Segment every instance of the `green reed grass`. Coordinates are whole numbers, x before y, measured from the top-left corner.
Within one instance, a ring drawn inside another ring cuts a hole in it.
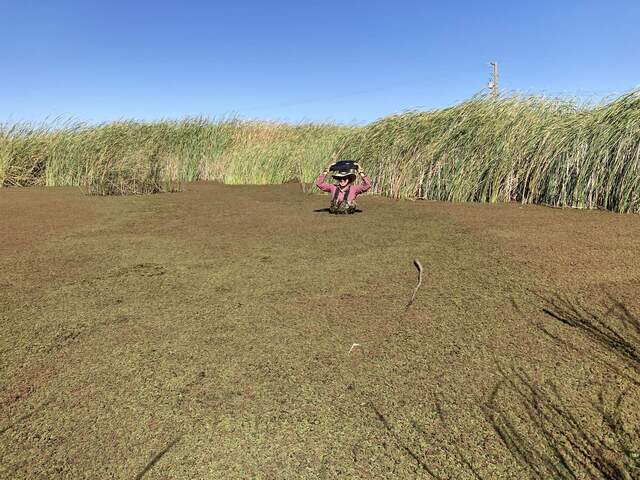
[[[424,112],[409,112],[387,117],[361,128],[321,124],[292,125],[279,123],[238,121],[234,119],[214,121],[199,118],[148,123],[131,121],[97,125],[70,123],[55,128],[22,124],[0,127],[0,182],[3,186],[78,185],[90,193],[140,193],[175,189],[180,182],[211,180],[232,184],[277,184],[296,178],[308,184],[326,163],[337,158],[358,160],[372,174],[375,193],[398,198],[419,198],[452,201],[513,201],[582,208],[599,208],[622,212],[640,212],[640,91],[635,91],[606,103],[586,107],[570,100],[514,95],[497,98],[477,96],[450,108]]]
[[[210,180],[233,184],[261,184],[280,183],[296,178],[306,182],[312,181],[321,165],[326,163],[340,136],[352,129],[330,125],[293,125],[262,122],[242,122],[235,120],[212,121],[197,118],[178,121],[166,121],[150,123],[134,122],[118,122],[95,126],[79,123],[68,123],[57,128],[14,125],[0,130],[0,183],[4,186],[26,186],[41,185],[56,186],[73,185],[82,187],[90,194],[145,193],[177,189],[178,183],[202,180]]]
[[[518,201],[524,203],[539,203],[565,207],[599,208],[623,212],[640,212],[640,92],[636,91],[622,96],[609,103],[588,107],[567,100],[517,96],[498,98],[476,97],[454,107],[428,112],[411,112],[384,118],[364,128],[340,145],[339,154],[365,163],[375,179],[375,192],[398,198],[420,198],[453,201]]]

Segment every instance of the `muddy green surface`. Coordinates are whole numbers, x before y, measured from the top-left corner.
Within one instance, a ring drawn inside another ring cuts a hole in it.
[[[542,478],[557,449],[580,450],[566,438],[588,437],[616,465],[634,457],[639,421],[640,216],[506,204],[494,205],[403,202],[363,195],[358,215],[335,217],[319,210],[327,206],[327,196],[303,194],[296,184],[253,188],[194,183],[180,193],[135,197],[86,198],[77,189],[3,189],[0,198],[0,478],[38,479],[399,478]],[[605,412],[615,410],[629,436],[630,451],[617,436],[607,433]],[[424,265],[423,283],[412,306],[405,308],[417,283],[416,258]],[[590,325],[603,323],[621,338],[599,334]]]

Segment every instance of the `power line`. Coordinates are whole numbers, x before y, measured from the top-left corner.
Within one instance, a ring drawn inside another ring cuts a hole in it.
[[[449,78],[453,76],[461,75],[478,71],[477,67],[454,72],[448,72],[421,78],[392,83],[370,89],[355,91],[339,95],[327,97],[317,97],[315,98],[281,103],[257,107],[253,107],[241,110],[244,112],[248,111],[265,110],[295,106],[312,103],[344,99],[365,94],[374,93],[390,90],[399,87],[414,84],[420,84],[429,81],[440,79]]]

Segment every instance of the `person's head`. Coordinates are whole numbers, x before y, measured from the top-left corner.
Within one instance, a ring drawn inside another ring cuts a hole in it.
[[[355,174],[349,174],[340,172],[335,174],[334,173],[333,177],[336,181],[338,186],[343,188],[347,186],[355,180],[356,176]]]

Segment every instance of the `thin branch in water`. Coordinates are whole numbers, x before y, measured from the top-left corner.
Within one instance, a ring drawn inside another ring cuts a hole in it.
[[[407,304],[404,311],[408,311],[409,308],[413,303],[416,297],[416,295],[422,283],[422,280],[423,268],[419,260],[415,258],[413,262],[418,271],[418,282],[413,292],[413,294],[410,300]]]

